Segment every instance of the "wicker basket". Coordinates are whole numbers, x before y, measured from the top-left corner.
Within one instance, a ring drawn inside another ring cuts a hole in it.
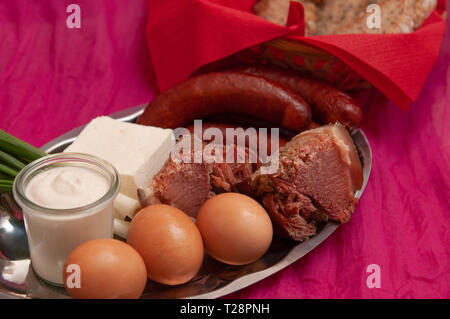
[[[323,50],[309,46],[294,41],[279,38],[274,40],[269,41],[250,48],[247,54],[241,56],[246,56],[247,60],[256,60],[259,62],[273,64],[282,67],[299,71],[328,82],[344,90],[361,89],[369,88],[372,85],[336,57]],[[252,57],[249,59],[249,53]]]

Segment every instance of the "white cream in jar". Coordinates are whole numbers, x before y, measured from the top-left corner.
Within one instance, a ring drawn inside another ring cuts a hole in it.
[[[64,153],[44,157],[30,164],[22,170],[16,178],[13,190],[15,198],[23,210],[25,224],[29,246],[32,267],[41,278],[53,284],[63,285],[63,269],[64,263],[70,252],[80,244],[92,239],[113,237],[113,201],[118,194],[119,186],[119,178],[116,170],[112,165],[102,160],[90,155],[78,153]]]
[[[109,188],[109,181],[99,172],[90,168],[71,166],[63,166],[49,169],[40,173],[33,178],[27,186],[25,192],[27,197],[32,201],[46,208],[61,209],[67,209],[81,207],[93,203],[105,195]]]

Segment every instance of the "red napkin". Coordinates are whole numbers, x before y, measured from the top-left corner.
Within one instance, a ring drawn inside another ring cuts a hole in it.
[[[291,3],[287,27],[277,25],[252,14],[252,10],[255,0],[148,0],[149,18],[146,33],[150,55],[159,88],[162,91],[183,81],[201,67],[229,56],[242,50],[273,39],[281,37],[323,49],[347,64],[350,68],[376,87],[405,111],[411,102],[416,100],[427,77],[438,56],[445,30],[445,21],[438,15],[445,8],[444,1],[440,1],[438,8],[417,31],[407,34],[361,34],[314,36],[304,36],[303,6],[295,2]]]

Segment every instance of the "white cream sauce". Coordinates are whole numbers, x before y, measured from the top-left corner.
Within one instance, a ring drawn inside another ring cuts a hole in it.
[[[105,195],[109,188],[109,182],[105,176],[93,169],[76,166],[63,166],[49,169],[33,177],[26,188],[26,195],[30,200],[43,207],[55,209],[67,209],[81,207],[93,203]]]

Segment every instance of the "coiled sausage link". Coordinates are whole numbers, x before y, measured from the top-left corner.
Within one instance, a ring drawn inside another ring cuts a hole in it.
[[[362,122],[362,112],[358,104],[353,98],[343,91],[336,88],[324,82],[304,76],[290,70],[255,64],[248,66],[234,68],[233,71],[260,76],[273,80],[293,90],[304,98],[311,108],[313,120],[321,124],[340,122],[348,128],[352,128],[359,127]]]
[[[165,128],[176,128],[191,124],[194,119],[201,119],[210,115],[225,113],[235,113],[255,117],[285,128],[298,132],[308,127],[311,122],[311,111],[309,106],[302,97],[290,89],[270,79],[254,75],[225,71],[199,75],[189,79],[177,86],[169,89],[157,96],[147,107],[138,120],[138,124],[158,126]]]

